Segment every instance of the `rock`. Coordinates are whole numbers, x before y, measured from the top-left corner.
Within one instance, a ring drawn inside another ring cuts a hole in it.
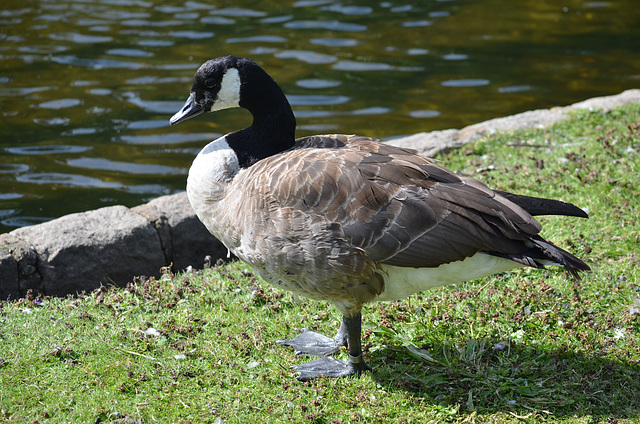
[[[0,273],[0,292],[7,291],[6,295],[0,296],[0,299],[23,297],[30,289],[37,293],[43,290],[41,275],[37,272],[37,252],[23,240],[10,233],[0,235],[0,252],[5,252],[9,256],[0,253],[1,260]]]
[[[0,299],[17,298],[25,296],[29,290],[47,295],[60,296],[93,290],[103,284],[124,285],[137,275],[158,276],[161,268],[172,263],[174,272],[192,266],[198,268],[204,265],[206,255],[214,260],[227,257],[227,249],[209,233],[196,216],[184,192],[159,198],[130,210],[123,206],[115,206],[82,213],[71,214],[49,222],[15,230],[8,234],[0,234]]]
[[[566,114],[562,108],[554,108],[546,110],[533,110],[510,116],[493,119],[466,127],[461,132],[461,136],[464,140],[464,144],[472,141],[482,136],[500,131],[514,131],[529,128],[540,128],[549,126],[561,120],[566,119]]]
[[[616,107],[631,103],[640,103],[640,89],[630,89],[616,95],[597,97],[573,104],[573,105],[566,107],[569,109],[600,109],[605,112],[607,112]]]
[[[459,138],[460,130],[452,129],[438,131],[433,131],[429,133],[424,132],[404,137],[387,140],[388,143],[400,147],[417,150],[418,154],[429,157],[433,157],[437,153],[450,150],[459,147],[464,144]]]
[[[158,233],[148,220],[123,206],[112,206],[88,212],[73,214],[48,222],[15,230],[9,234],[26,242],[37,254],[37,271],[42,280],[42,291],[47,295],[62,296],[95,289],[101,284],[126,284],[136,275],[158,275],[161,267],[166,264]]]
[[[16,299],[22,297],[18,284],[18,264],[8,250],[4,247],[0,247],[0,300],[3,299]],[[0,246],[2,242],[0,237]]]
[[[133,211],[149,219],[158,230],[165,255],[167,263],[173,263],[173,271],[185,270],[189,265],[199,268],[204,264],[206,256],[210,256],[214,261],[219,258],[227,258],[227,248],[213,236],[209,232],[199,220],[195,214],[187,198],[186,191],[176,194],[157,198],[146,204],[135,207]]]

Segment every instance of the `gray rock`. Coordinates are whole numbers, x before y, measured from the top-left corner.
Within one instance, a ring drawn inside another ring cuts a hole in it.
[[[599,109],[605,112],[607,112],[616,107],[631,103],[640,103],[640,89],[630,89],[616,95],[597,97],[573,104],[565,109]]]
[[[186,191],[176,194],[157,198],[146,204],[135,207],[133,211],[149,219],[158,230],[165,255],[167,263],[173,263],[173,271],[185,270],[189,265],[199,268],[204,264],[206,256],[210,256],[214,261],[219,258],[226,258],[227,250],[222,243],[212,236],[196,216],[187,198]]]
[[[18,282],[19,277],[18,270],[18,264],[8,250],[7,248],[1,247],[2,240],[0,239],[0,299],[16,299],[23,296],[19,289]]]
[[[43,288],[42,279],[36,267],[37,263],[37,252],[23,240],[11,233],[0,235],[0,251],[8,253],[2,255],[2,270],[7,272],[0,275],[0,292],[7,290],[7,296],[1,296],[0,299],[10,297],[23,297],[30,289],[36,293],[41,292]],[[18,296],[14,296],[17,292]]]
[[[145,218],[123,206],[114,206],[82,213],[73,214],[45,223],[15,230],[10,234],[23,240],[37,253],[37,271],[41,277],[43,292],[48,295],[62,296],[95,289],[101,284],[127,284],[134,275],[158,275],[161,267],[166,264],[157,231]]]
[[[447,130],[434,131],[427,133],[423,132],[404,137],[387,140],[388,143],[399,147],[417,150],[418,154],[429,157],[432,157],[440,152],[447,151],[461,146],[465,143],[459,139],[460,134],[460,130],[452,129]]]

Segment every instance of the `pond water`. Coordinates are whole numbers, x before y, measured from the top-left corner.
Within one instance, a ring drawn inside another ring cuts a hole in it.
[[[2,0],[0,26],[0,233],[75,212],[116,204],[133,206],[159,196],[183,190],[187,171],[195,154],[207,141],[250,124],[248,112],[233,109],[203,116],[176,127],[169,127],[168,118],[181,107],[188,94],[193,73],[202,61],[226,54],[248,56],[260,63],[281,85],[291,101],[299,123],[298,136],[330,132],[363,134],[384,139],[422,131],[454,128],[531,109],[563,105],[640,86],[640,8],[635,0],[588,1],[526,0],[511,3],[499,0],[347,1],[308,0],[288,1],[254,1],[48,0]]]

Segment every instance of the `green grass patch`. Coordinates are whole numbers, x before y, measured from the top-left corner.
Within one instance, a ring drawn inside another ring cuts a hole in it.
[[[563,199],[587,209],[592,218],[542,217],[544,236],[586,260],[594,269],[577,282],[561,269],[523,269],[472,282],[431,290],[400,302],[372,304],[364,310],[364,350],[373,373],[341,380],[320,379],[310,383],[298,383],[289,367],[305,361],[274,340],[293,337],[304,327],[333,335],[341,318],[331,305],[308,300],[294,301],[290,294],[269,287],[238,262],[159,279],[139,277],[125,288],[108,287],[74,298],[32,298],[0,303],[0,422],[81,423],[254,423],[309,422],[313,423],[538,422],[584,423],[607,422],[640,422],[640,231],[639,218],[640,142],[640,105],[631,105],[608,112],[578,111],[572,119],[547,129],[496,134],[439,158],[444,165],[498,188],[524,194]]]

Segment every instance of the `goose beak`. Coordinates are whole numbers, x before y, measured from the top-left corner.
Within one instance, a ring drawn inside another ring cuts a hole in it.
[[[191,93],[181,110],[174,114],[170,119],[170,125],[175,125],[188,119],[192,118],[201,114],[205,112],[204,108],[203,108],[195,102],[195,97],[193,93]]]

